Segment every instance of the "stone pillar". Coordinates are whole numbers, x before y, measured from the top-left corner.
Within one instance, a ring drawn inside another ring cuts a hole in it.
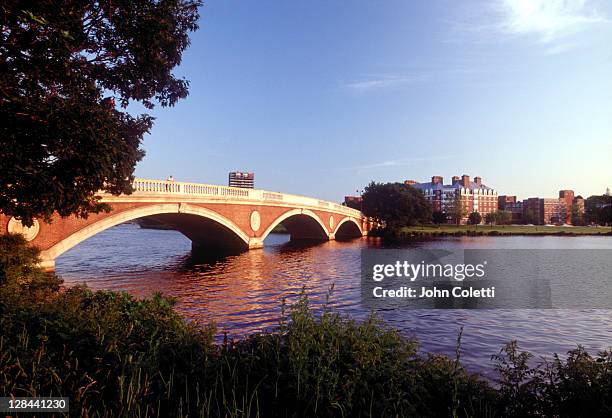
[[[263,248],[263,241],[261,238],[257,237],[251,237],[249,240],[249,249],[252,249]]]

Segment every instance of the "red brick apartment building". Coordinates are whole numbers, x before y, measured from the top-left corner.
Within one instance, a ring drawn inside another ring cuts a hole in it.
[[[498,198],[498,210],[503,210],[508,211],[512,213],[512,223],[521,223],[523,216],[523,202],[517,200],[517,196],[501,195]]]
[[[466,214],[461,222],[466,224],[469,213],[474,212],[479,212],[483,217],[490,212],[495,212],[498,207],[498,198],[497,191],[483,184],[481,177],[474,177],[473,181],[470,181],[470,176],[464,174],[461,177],[457,176],[453,176],[450,184],[443,184],[443,176],[432,176],[431,182],[420,183],[413,180],[408,180],[404,182],[422,191],[426,198],[432,205],[434,211],[445,212],[451,201],[457,198],[463,206]]]
[[[513,216],[513,222],[529,221],[539,225],[550,224],[572,224],[572,209],[575,204],[578,213],[584,213],[584,199],[580,196],[575,196],[573,190],[560,190],[558,198],[540,198],[536,197],[526,199],[521,202],[516,201],[516,196],[499,196],[498,203],[499,210],[508,210],[512,212]],[[531,220],[527,220],[528,214],[533,218]]]
[[[351,208],[359,210],[362,210],[362,206],[363,198],[360,196],[345,196],[344,201],[344,205]]]

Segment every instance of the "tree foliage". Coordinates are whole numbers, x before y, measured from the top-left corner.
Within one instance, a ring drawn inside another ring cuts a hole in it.
[[[499,224],[508,225],[512,223],[512,212],[505,210],[501,210],[496,212],[496,220],[497,224]]]
[[[528,208],[524,212],[522,217],[524,225],[525,224],[535,224],[537,223],[537,219],[535,214],[533,210]]]
[[[93,195],[102,188],[114,194],[131,193],[134,166],[144,156],[139,143],[152,126],[153,118],[146,114],[132,116],[125,110],[130,102],[139,102],[150,110],[156,103],[168,107],[187,96],[188,81],[173,76],[172,69],[180,64],[182,54],[189,44],[188,32],[196,30],[200,0],[58,1],[42,0],[34,2],[7,1],[0,8],[0,162],[0,211],[22,219],[24,224],[31,225],[33,216],[48,220],[55,210],[62,216],[73,214],[81,215],[106,209]]]
[[[440,211],[434,211],[432,214],[432,222],[435,224],[441,224],[446,223],[447,217],[448,216],[444,213]]]
[[[481,223],[482,221],[482,217],[480,213],[475,211],[476,212],[471,212],[468,217],[468,223],[472,225],[477,225]]]
[[[20,234],[6,234],[0,236],[0,307],[7,300],[19,298],[45,299],[49,293],[58,291],[62,281],[53,272],[46,272],[37,265],[40,260],[39,250],[33,247],[28,246],[24,237]]]
[[[574,203],[571,207],[571,221],[572,225],[579,226],[585,225],[584,224],[584,213],[583,211],[578,204]]]
[[[467,211],[460,198],[457,194],[451,199],[447,201],[445,209],[446,214],[450,217],[450,219],[458,225],[460,224],[462,219],[467,215]]]
[[[586,199],[585,204],[585,218],[586,222],[601,225],[612,225],[612,196],[605,194],[603,195],[593,195]]]
[[[372,217],[383,223],[388,231],[397,231],[400,227],[431,222],[432,210],[431,206],[420,191],[408,185],[401,183],[379,183],[371,182],[365,189],[363,196],[363,213],[367,216]]]
[[[492,224],[503,225],[508,225],[512,223],[512,212],[504,210],[493,212],[488,213],[485,217],[485,222],[492,225]]]

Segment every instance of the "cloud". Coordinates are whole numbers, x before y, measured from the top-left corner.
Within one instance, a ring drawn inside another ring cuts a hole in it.
[[[568,43],[561,43],[553,46],[545,50],[544,53],[547,55],[555,55],[562,54],[569,51],[573,49],[579,45],[578,43],[570,42]]]
[[[375,75],[364,77],[360,80],[347,83],[344,84],[343,87],[355,93],[364,93],[376,90],[405,86],[407,85],[424,81],[427,78],[423,76],[397,75]]]
[[[433,161],[451,159],[456,156],[447,155],[447,156],[416,157],[403,158],[397,159],[393,159],[384,161],[369,163],[361,165],[341,168],[343,170],[365,170],[385,168],[399,167],[408,166],[413,163]]]
[[[501,28],[504,32],[512,34],[535,34],[542,42],[550,42],[574,33],[581,31],[594,24],[608,22],[608,21],[589,0],[502,0],[501,8],[505,16]]]

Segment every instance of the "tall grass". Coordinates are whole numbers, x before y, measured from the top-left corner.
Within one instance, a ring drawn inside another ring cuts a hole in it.
[[[552,362],[530,368],[530,355],[519,351],[515,342],[507,345],[493,359],[499,378],[499,382],[489,382],[467,372],[461,365],[459,335],[455,359],[433,354],[420,354],[416,342],[387,327],[374,315],[359,323],[326,307],[317,313],[311,308],[306,294],[284,311],[278,327],[274,332],[254,335],[236,341],[226,338],[222,344],[214,344],[215,327],[186,323],[173,308],[174,300],[159,295],[139,300],[125,293],[91,291],[83,286],[58,291],[58,278],[44,276],[30,264],[36,259],[34,253],[20,253],[19,257],[3,257],[0,275],[0,396],[70,396],[70,416],[104,416],[287,417],[320,416],[356,417],[445,416],[610,416],[612,412],[612,357],[609,351],[593,358],[581,348],[571,351],[566,361],[556,356]]]

